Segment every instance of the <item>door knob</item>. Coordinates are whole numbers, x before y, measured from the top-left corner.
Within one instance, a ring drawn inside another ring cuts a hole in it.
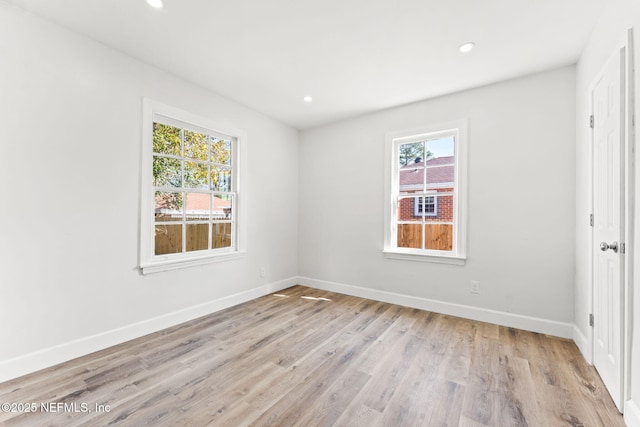
[[[608,250],[609,249],[613,250],[613,252],[617,253],[618,251],[618,242],[615,242],[615,240],[612,244],[608,244],[605,242],[601,242],[600,244],[600,248],[603,252]]]

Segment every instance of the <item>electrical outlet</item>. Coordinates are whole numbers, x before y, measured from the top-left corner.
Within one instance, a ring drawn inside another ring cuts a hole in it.
[[[470,292],[474,294],[480,294],[480,282],[478,281],[471,281],[471,288]]]
[[[266,270],[263,266],[261,269],[260,267],[260,277],[265,277],[266,275]]]

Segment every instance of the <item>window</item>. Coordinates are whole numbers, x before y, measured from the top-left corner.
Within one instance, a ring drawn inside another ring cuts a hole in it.
[[[240,155],[245,134],[236,130],[223,128],[189,113],[150,101],[144,101],[143,157],[141,243],[141,267],[144,273],[168,270],[237,257],[241,246],[239,241],[240,171]]]
[[[416,130],[387,133],[386,150],[387,160],[385,192],[385,238],[384,253],[389,258],[395,258],[458,264],[464,264],[466,255],[466,120]]]
[[[415,209],[414,216],[437,216],[437,196],[426,196],[422,197],[415,197],[414,202]]]

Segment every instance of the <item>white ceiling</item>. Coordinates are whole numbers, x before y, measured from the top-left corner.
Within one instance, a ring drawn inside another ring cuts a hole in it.
[[[299,129],[304,129],[363,113],[408,103],[502,80],[575,63],[606,0],[165,0],[165,9],[151,9],[144,0],[7,0],[17,5],[112,47],[255,109]],[[458,45],[473,40],[477,48],[466,55],[459,53]],[[303,102],[304,95],[314,96],[311,105]]]

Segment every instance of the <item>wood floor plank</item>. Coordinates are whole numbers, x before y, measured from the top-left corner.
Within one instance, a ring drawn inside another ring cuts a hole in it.
[[[415,356],[420,352],[425,343],[423,339],[419,338],[414,335],[405,335],[401,340],[397,341],[395,345],[391,348],[388,355],[381,361],[376,370],[372,371],[372,379],[362,391],[364,397],[363,404],[383,413],[386,406],[407,373]]]
[[[358,370],[353,370],[348,374],[344,374],[316,399],[311,402],[299,422],[300,425],[324,426],[329,427],[335,425],[336,421],[351,403],[357,394],[361,391],[364,386],[372,377]]]
[[[475,422],[486,425],[497,425],[497,416],[496,391],[499,391],[497,376],[501,374],[502,370],[499,360],[501,350],[499,341],[491,339],[480,339],[475,342],[474,350],[471,358],[470,371],[463,403],[462,415]]]
[[[0,412],[0,425],[5,426],[202,426],[412,426],[455,425],[466,427],[537,426],[624,426],[623,422],[594,368],[587,365],[573,341],[300,286],[273,294],[16,379],[0,384],[0,402],[44,404],[32,413]],[[109,405],[110,411],[96,410],[96,405]]]
[[[436,400],[428,398],[435,393],[435,388],[439,381],[439,371],[445,358],[444,354],[434,354],[424,351],[417,355],[402,382],[395,391],[394,395],[385,408],[382,419],[382,425],[422,425],[431,407],[442,404],[440,397]]]
[[[376,427],[385,425],[383,422],[383,417],[381,413],[365,405],[360,405],[362,406],[353,408],[353,412],[352,415],[346,415],[349,413],[344,412],[335,424],[336,426],[355,427]]]
[[[365,373],[372,374],[380,362],[382,360],[392,352],[392,348],[396,345],[397,341],[406,335],[417,320],[410,309],[401,306],[400,316],[389,329],[387,329],[357,361],[358,370]]]
[[[458,427],[488,427],[486,426],[488,425],[479,423],[464,416],[461,416],[458,425]]]
[[[438,405],[429,405],[426,413],[424,417],[418,425],[427,426],[441,426],[458,425],[459,423],[465,390],[465,386],[446,380],[439,380],[431,387],[431,393],[440,397]]]
[[[301,401],[309,403],[315,400],[343,374],[344,370],[378,338],[391,324],[389,320],[392,316],[384,315],[392,306],[390,304],[376,303],[371,306],[371,310],[362,313],[356,321],[352,322],[340,332],[337,338],[318,349],[318,353],[327,355],[324,361],[309,373],[296,388],[285,395],[259,417],[253,425],[295,425],[302,414],[297,404]]]

